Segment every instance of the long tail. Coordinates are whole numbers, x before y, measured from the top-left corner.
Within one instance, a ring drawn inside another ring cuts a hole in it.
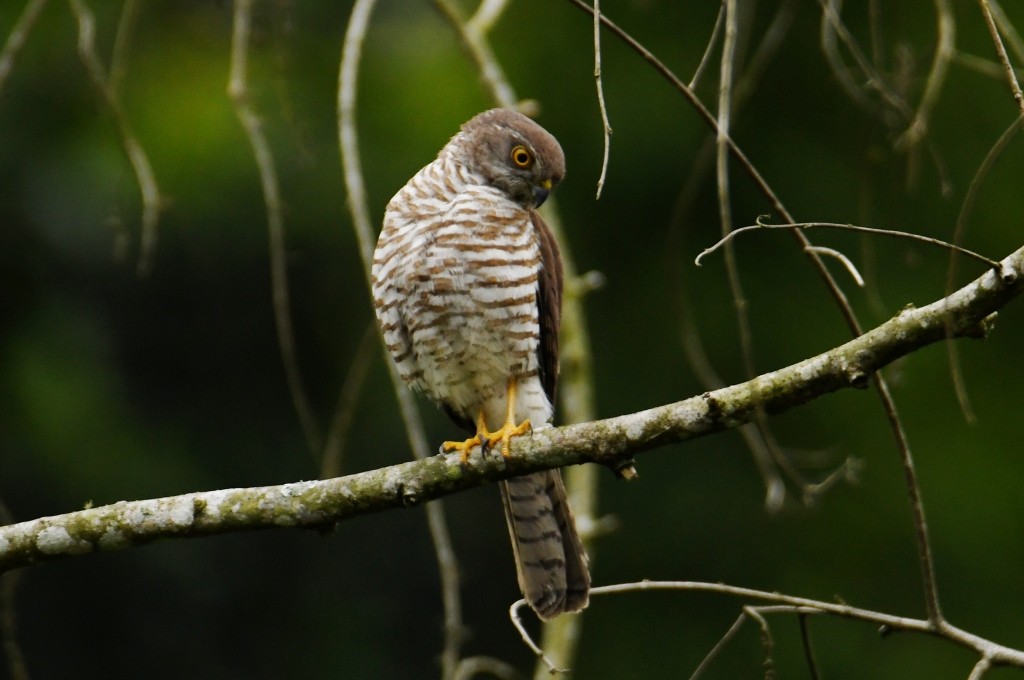
[[[586,557],[566,495],[560,472],[552,470],[509,479],[500,485],[516,562],[519,585],[526,600],[542,619],[548,620],[562,613],[579,611],[588,605],[590,578]]]

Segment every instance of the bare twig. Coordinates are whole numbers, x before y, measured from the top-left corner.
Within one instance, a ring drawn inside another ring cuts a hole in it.
[[[801,636],[801,641],[805,659],[811,680],[819,680],[819,674],[811,640],[807,614],[802,612],[797,615],[798,619]]]
[[[466,27],[470,32],[474,32],[480,35],[484,35],[490,31],[497,22],[508,5],[508,0],[482,0],[476,11],[473,15],[466,23]]]
[[[865,281],[851,260],[842,252],[832,248],[821,246],[808,246],[807,250],[816,254],[832,257],[840,262],[854,280],[858,287],[864,287]]]
[[[984,18],[995,47],[997,55],[1005,73],[1013,97],[1022,115],[1024,115],[1024,96],[1012,65],[1010,61],[991,10],[988,0],[978,0]]]
[[[6,80],[13,68],[15,58],[24,45],[47,0],[27,0],[26,4],[8,36],[0,53],[0,92],[1,94]]]
[[[949,0],[934,0],[938,20],[937,25],[937,43],[930,71],[927,79],[924,93],[909,127],[897,141],[897,147],[910,148],[918,145],[927,133],[929,120],[944,83],[947,70],[955,48],[955,22]]]
[[[1005,77],[1005,71],[1002,65],[996,62],[968,53],[960,51],[956,51],[952,57],[952,62],[956,64],[972,70],[987,77],[996,78],[1001,78]],[[1019,76],[1024,72],[1019,68],[1014,68],[1014,74]]]
[[[705,656],[691,675],[689,680],[698,680],[710,666],[714,660],[719,655],[738,633],[747,617],[746,611],[742,610],[737,618],[725,633]]]
[[[998,0],[988,0],[989,7],[1001,34],[1002,34],[1019,61],[1024,61],[1024,40],[1016,28],[1006,15]]]
[[[732,597],[773,603],[778,606],[746,606],[759,614],[831,615],[865,622],[891,629],[933,635],[976,652],[991,665],[996,664],[1024,667],[1024,652],[998,644],[948,624],[936,629],[929,620],[903,617],[851,606],[847,604],[816,600],[784,594],[715,583],[684,581],[644,581],[596,587],[591,590],[592,596],[620,594],[633,594],[646,591],[672,591],[713,593]]]
[[[952,239],[955,245],[964,242],[967,225],[979,192],[996,161],[1021,129],[1024,125],[1024,114],[1013,121],[989,150],[972,179],[957,218]],[[972,423],[976,420],[959,362],[958,351],[951,343],[947,343],[947,354],[955,392],[961,410],[967,422]],[[949,292],[953,290],[957,276],[958,260],[956,256],[959,250],[954,250],[951,254],[947,270],[945,292]]]
[[[769,626],[766,619],[762,616],[757,607],[747,605],[743,607],[742,611],[759,626],[761,633],[761,637],[764,656],[763,665],[765,669],[765,679],[770,680],[775,677],[774,668],[774,640]]]
[[[491,98],[503,108],[516,109],[518,102],[513,89],[509,83],[487,40],[483,30],[491,27],[487,24],[479,23],[471,27],[462,18],[458,8],[453,0],[434,0],[434,4],[455,29],[464,48],[476,65],[482,82],[489,92]]]
[[[974,666],[967,680],[981,680],[987,672],[992,667],[992,662],[990,658],[983,655]]]
[[[520,634],[521,638],[531,651],[537,656],[539,664],[543,664],[548,674],[565,673],[570,672],[570,669],[559,666],[553,661],[543,652],[542,648],[535,643],[523,624],[519,611],[527,605],[525,599],[519,599],[510,606],[509,613],[512,623]]]
[[[151,269],[156,247],[159,216],[162,204],[159,188],[147,154],[131,128],[120,101],[112,87],[96,50],[95,41],[95,17],[83,0],[68,0],[79,26],[78,52],[89,76],[110,111],[124,151],[132,167],[140,190],[142,209],[140,246],[136,271],[141,276],[147,275]]]
[[[127,0],[123,3],[111,57],[110,73],[109,78],[110,88],[115,97],[120,97],[121,88],[127,73],[127,66],[131,40],[137,23],[139,6],[138,0]]]
[[[1000,271],[1001,266],[999,262],[954,244],[930,237],[908,232],[867,227],[849,224],[821,222],[784,223],[772,224],[764,222],[763,218],[759,218],[756,224],[743,227],[732,231],[724,238],[715,244],[701,252],[694,261],[697,266],[701,266],[701,260],[707,255],[714,252],[730,240],[740,234],[763,229],[796,229],[827,228],[851,231],[912,240],[947,249],[970,257],[983,263],[996,272]]]
[[[453,680],[469,680],[477,675],[485,673],[503,680],[518,680],[522,677],[518,671],[508,663],[492,657],[476,656],[478,657],[468,657],[460,660]]]
[[[724,1],[720,7],[714,26],[709,37],[708,43],[702,56],[688,84],[689,89],[696,89],[705,70],[711,62],[711,57],[717,44],[724,18],[725,18],[726,6]]]
[[[376,0],[357,0],[352,10],[343,45],[338,87],[338,113],[339,143],[349,207],[367,282],[371,275],[374,240],[362,171],[356,127],[356,99],[358,87],[358,72],[363,43]],[[444,611],[444,641],[441,656],[442,680],[452,680],[457,672],[464,630],[463,626],[458,566],[441,503],[429,503],[425,509],[439,571]],[[405,387],[393,362],[387,361],[390,376],[413,455],[419,461],[429,460],[431,454],[421,418],[410,390]],[[416,498],[414,482],[407,491]],[[408,493],[403,486],[401,495]]]
[[[897,123],[908,125],[901,139],[897,139],[896,148],[912,153],[927,136],[927,119],[940,91],[948,63],[955,53],[952,38],[955,27],[950,12],[943,12],[945,0],[935,0],[939,9],[939,41],[925,96],[916,114],[902,95],[890,87],[875,65],[870,62],[843,22],[839,14],[840,0],[817,0],[823,12],[821,30],[822,49],[842,87],[855,102],[871,114],[881,119],[891,131]],[[932,143],[926,146],[938,175],[942,192],[948,196],[952,190],[945,164]],[[863,77],[856,79],[849,74],[836,46],[836,37],[847,48]],[[865,89],[875,91],[888,107],[879,109],[865,93]],[[872,16],[872,30],[874,50],[879,50],[876,28],[877,16]],[[915,156],[911,153],[908,161],[911,174],[915,166]],[[897,113],[897,121],[891,120],[886,114],[891,111]],[[863,88],[857,83],[862,79],[865,83]]]
[[[263,122],[252,103],[248,87],[247,72],[253,0],[235,0],[234,12],[229,83],[226,91],[234,104],[236,114],[251,145],[260,177],[267,217],[272,300],[279,349],[291,399],[309,450],[317,458],[322,450],[322,437],[306,391],[299,366],[291,312],[283,213],[279,184],[273,154],[264,130]]]
[[[598,102],[602,120],[604,145],[601,170],[597,185],[595,200],[600,198],[605,181],[609,160],[612,129],[609,121],[603,88],[601,64],[600,29],[600,0],[593,0],[594,6],[593,36],[594,52],[594,75]]]

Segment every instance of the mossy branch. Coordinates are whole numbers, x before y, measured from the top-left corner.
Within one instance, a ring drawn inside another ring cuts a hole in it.
[[[999,272],[991,270],[947,297],[921,308],[908,306],[892,319],[848,342],[819,355],[741,383],[645,411],[592,422],[539,430],[515,442],[512,458],[474,455],[467,465],[461,464],[457,455],[436,456],[333,479],[263,487],[220,490],[158,499],[119,503],[0,527],[0,572],[49,559],[134,546],[162,538],[194,536],[279,527],[327,527],[350,517],[421,503],[493,481],[538,470],[590,462],[603,464],[615,470],[627,468],[638,452],[726,430],[751,421],[760,409],[769,414],[780,412],[841,388],[868,386],[872,374],[898,358],[950,337],[984,337],[992,315],[1024,291],[1024,251],[1022,247],[1003,260]]]

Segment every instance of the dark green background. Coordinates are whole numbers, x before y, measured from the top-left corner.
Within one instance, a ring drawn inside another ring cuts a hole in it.
[[[283,377],[270,303],[266,218],[253,156],[226,95],[232,10],[229,2],[142,2],[122,99],[167,198],[152,275],[135,276],[139,211],[136,185],[112,124],[75,54],[77,25],[64,2],[49,4],[0,95],[0,496],[18,521],[122,500],[315,478],[319,467],[301,436]],[[180,541],[44,564],[20,572],[18,637],[33,678],[436,677],[442,615],[435,561],[422,508],[345,521],[334,534],[289,530]],[[603,272],[607,285],[586,298],[599,416],[621,415],[702,391],[682,353],[679,293],[683,284],[713,363],[729,382],[745,377],[720,253],[695,270],[692,258],[719,237],[714,178],[705,165],[695,200],[678,209],[679,192],[710,132],[679,94],[607,33],[604,38],[604,83],[614,134],[605,195],[593,200],[602,151],[589,19],[566,2],[514,2],[493,34],[494,48],[519,94],[540,101],[540,122],[562,141],[569,174],[555,195],[578,268]],[[924,612],[909,510],[897,453],[873,392],[841,392],[771,420],[774,434],[816,481],[849,455],[863,462],[860,484],[838,486],[809,508],[790,496],[781,513],[765,512],[762,478],[734,432],[642,455],[635,484],[601,475],[601,510],[618,518],[619,530],[600,539],[592,559],[596,585],[650,578],[720,581],[921,617]],[[1017,112],[1004,81],[952,64],[927,139],[949,177],[953,192],[943,197],[933,156],[894,149],[894,129],[848,100],[821,55],[816,2],[803,1],[784,43],[734,121],[734,136],[797,218],[895,228],[949,239],[972,174]],[[1013,647],[1024,648],[1024,496],[1021,492],[1024,313],[1018,303],[1004,310],[990,340],[960,342],[963,369],[979,421],[969,426],[959,413],[942,347],[921,350],[888,371],[918,463],[944,608],[953,623]],[[250,56],[253,95],[273,145],[285,201],[290,283],[300,363],[322,428],[372,314],[343,193],[335,115],[337,72],[349,3],[261,2]],[[426,2],[383,0],[373,18],[361,72],[358,128],[374,222],[391,195],[474,113],[492,106],[450,28]],[[734,620],[742,602],[718,596],[654,593],[595,599],[584,618],[577,678],[686,678]],[[773,232],[742,237],[735,246],[748,296],[758,369],[779,368],[846,340],[842,318],[788,234]],[[516,585],[498,494],[489,486],[444,501],[463,578],[468,655],[495,655],[529,672],[533,660],[505,616]],[[820,617],[811,622],[823,678],[964,678],[976,660],[969,652],[917,634],[882,637],[868,624]],[[834,267],[866,327],[942,295],[948,257],[940,250],[914,243],[815,231],[811,239],[847,252],[869,280],[863,291]],[[602,2],[602,7],[686,80],[693,72],[715,20],[718,2]],[[375,350],[343,466],[348,473],[404,461],[409,455],[381,353]],[[979,195],[964,245],[998,258],[1021,246],[1022,138],[1002,155]],[[917,105],[936,43],[932,3],[883,3],[881,70]],[[761,677],[762,652],[749,622],[712,667],[707,678]],[[772,618],[779,678],[807,678],[795,619]],[[955,1],[958,49],[991,59],[994,51],[975,2]],[[732,172],[734,221],[746,225],[771,209],[739,170]],[[121,3],[96,3],[98,42],[108,60]],[[866,3],[849,3],[845,18],[867,50]],[[452,424],[424,402],[431,441],[452,437]],[[761,1],[750,26],[756,44],[776,8]],[[0,5],[0,36],[11,28],[21,3]],[[717,56],[699,94],[714,108]],[[1020,6],[1005,2],[1019,28],[1024,25]],[[981,272],[964,262],[961,283]],[[114,254],[127,235],[127,258]],[[987,677],[1021,677],[1006,669]]]

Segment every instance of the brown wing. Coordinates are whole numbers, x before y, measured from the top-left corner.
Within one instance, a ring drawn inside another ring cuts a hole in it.
[[[539,279],[538,308],[538,315],[540,330],[539,353],[538,360],[541,382],[549,399],[554,406],[559,366],[558,362],[559,350],[559,335],[563,286],[563,269],[559,249],[553,234],[535,209],[531,214],[532,223],[538,234],[541,254],[541,270]]]

